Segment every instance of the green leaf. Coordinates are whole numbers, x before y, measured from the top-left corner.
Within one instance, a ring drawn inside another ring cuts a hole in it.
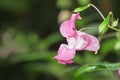
[[[26,53],[15,55],[9,57],[9,62],[14,64],[23,62],[27,62],[32,61],[40,60],[49,61],[47,62],[51,61],[54,55],[55,54],[49,54],[52,53],[56,53],[54,52],[46,52],[42,53],[38,52],[33,52],[35,53]]]
[[[120,67],[120,63],[111,63],[113,64],[107,63],[103,63],[101,64],[90,65],[86,65],[84,66],[79,68],[76,72],[74,76],[75,77],[77,77],[82,74],[86,72],[89,72],[94,71],[99,69],[112,70],[118,70]]]
[[[85,6],[76,8],[73,12],[82,12],[83,11],[89,7],[91,6],[89,5]]]
[[[75,74],[75,77],[77,77],[81,74],[87,72],[89,72],[96,69],[96,66],[91,65],[93,66],[89,65],[85,65],[87,66],[80,67]]]
[[[107,27],[109,23],[110,17],[112,13],[110,11],[108,15],[106,18],[99,26],[99,32],[100,34],[104,34],[108,29],[108,27]]]

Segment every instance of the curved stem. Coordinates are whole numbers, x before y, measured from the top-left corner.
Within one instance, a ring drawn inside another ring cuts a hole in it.
[[[99,9],[94,5],[93,4],[89,4],[90,7],[91,5],[94,9],[98,10],[97,11],[103,19],[104,21],[105,19],[105,18]]]
[[[97,11],[103,19],[104,21],[105,19],[105,18],[101,12],[95,5],[91,4],[88,5],[91,6],[95,9],[97,10]],[[120,32],[120,29],[118,29],[109,25],[108,26],[108,27],[119,32]],[[112,22],[113,20],[113,15],[111,11],[110,13],[112,16]]]
[[[108,26],[108,27],[119,32],[120,32],[120,29],[118,29],[109,25]]]

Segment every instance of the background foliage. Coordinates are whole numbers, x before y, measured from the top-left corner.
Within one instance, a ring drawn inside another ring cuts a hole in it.
[[[0,80],[55,80],[108,80],[119,80],[120,78],[117,73],[117,69],[119,69],[120,65],[118,62],[120,61],[120,33],[114,31],[110,29],[107,32],[102,38],[101,43],[101,48],[96,56],[94,53],[86,51],[77,52],[75,59],[75,63],[70,65],[63,65],[59,64],[56,60],[52,60],[52,59],[57,53],[60,43],[64,42],[66,40],[60,35],[59,30],[59,26],[64,20],[68,19],[72,12],[76,7],[87,5],[87,4],[92,3],[98,7],[106,17],[109,11],[113,11],[115,19],[116,18],[120,18],[120,10],[119,5],[120,1],[118,0],[0,0]],[[78,20],[76,23],[78,29],[85,27],[89,27],[90,29],[89,30],[85,30],[85,32],[92,34],[98,37],[98,26],[101,21],[102,23],[102,19],[98,14],[93,8],[90,8],[86,10],[82,12],[81,11],[82,20]],[[120,26],[119,23],[118,26]]]

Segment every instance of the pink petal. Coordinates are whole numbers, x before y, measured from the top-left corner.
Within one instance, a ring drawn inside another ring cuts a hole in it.
[[[73,37],[67,38],[68,45],[70,48],[74,48],[76,50],[82,50],[85,46],[86,48],[87,42],[86,41],[82,36],[78,35],[75,37]]]
[[[79,13],[74,14],[76,13],[72,14],[72,15],[70,19],[71,20],[75,21],[77,19],[82,19]]]
[[[60,59],[58,62],[65,65],[68,64],[70,64],[74,62],[73,60],[64,61],[60,61]]]
[[[57,56],[53,57],[56,59],[60,62],[66,62],[73,59],[75,55],[75,50],[73,49],[69,49],[69,47],[67,45],[63,44],[61,44],[60,48],[59,48]],[[71,63],[71,62],[70,61],[70,63]]]
[[[120,77],[120,69],[118,69],[118,74]]]
[[[76,19],[81,19],[80,15],[79,14],[79,13],[75,14],[72,14],[72,15],[70,19],[71,20],[68,20],[62,23],[60,27],[60,31],[62,35],[62,36],[67,38],[68,37],[75,36],[76,34],[76,30],[75,23]]]
[[[87,45],[88,44],[82,35],[85,33],[81,32],[78,31],[76,36],[74,37],[67,38],[67,40],[69,48],[74,48],[76,50],[83,50],[83,47],[84,49]]]
[[[92,36],[92,35],[88,34],[87,33],[81,32],[79,30],[78,34],[80,34],[84,39],[86,41],[87,44],[86,47],[81,50],[98,51],[100,47],[100,45],[98,39],[96,37]],[[82,35],[81,34],[82,34]]]
[[[78,36],[76,41],[75,48],[77,50],[81,50],[85,48],[88,43],[86,41],[82,36]]]
[[[74,36],[76,34],[75,30],[76,30],[74,23],[71,22],[73,21],[68,20],[64,22],[63,22],[60,27],[60,31],[62,35],[62,36],[67,38],[68,37]]]

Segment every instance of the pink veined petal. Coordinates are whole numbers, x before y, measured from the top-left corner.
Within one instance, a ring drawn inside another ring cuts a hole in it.
[[[76,34],[76,30],[75,23],[76,19],[81,19],[80,15],[79,14],[79,13],[75,14],[72,14],[71,18],[68,20],[62,23],[60,27],[60,32],[62,35],[62,36],[67,38],[73,36],[77,35]]]
[[[67,45],[63,44],[61,44],[59,49],[58,52],[57,56],[53,57],[59,61],[65,62],[73,59],[75,55],[75,50],[73,49],[69,49],[69,47]]]
[[[87,45],[88,44],[84,38],[80,35],[78,35],[77,38],[76,42],[75,47],[76,50],[80,50],[84,49]]]
[[[65,61],[61,61],[59,60],[58,62],[64,65],[73,63],[75,61],[71,60]]]
[[[68,38],[67,39],[68,44],[69,48],[74,48],[76,50],[82,50],[87,44],[83,37],[82,37],[78,35],[77,36]]]
[[[89,34],[82,32],[79,31],[78,33],[83,35],[81,36],[85,39],[83,40],[86,40],[87,46],[86,44],[85,48],[81,49],[83,50],[96,51],[98,51],[100,47],[100,46],[99,42],[97,38]]]
[[[68,20],[64,22],[63,22],[60,27],[60,32],[62,35],[62,36],[67,38],[68,37],[74,36],[76,33],[75,29],[76,31],[75,25],[72,21]],[[72,25],[71,26],[71,24],[72,24]]]
[[[84,49],[87,45],[88,44],[82,35],[85,33],[77,31],[77,35],[74,37],[67,38],[67,40],[69,48],[74,48],[76,50],[80,50]]]

